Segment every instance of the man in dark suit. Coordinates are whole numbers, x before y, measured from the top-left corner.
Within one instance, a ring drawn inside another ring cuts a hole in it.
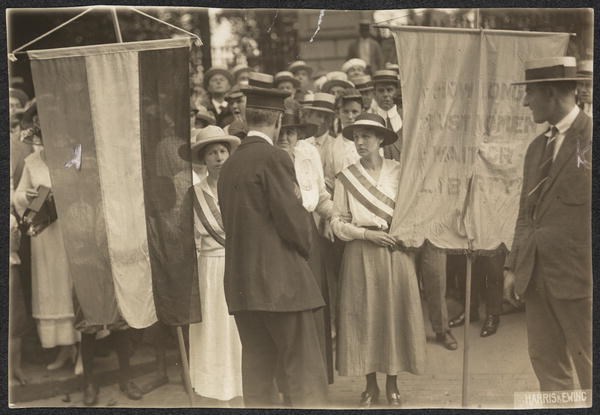
[[[327,387],[326,367],[321,350],[314,312],[324,306],[324,300],[307,261],[311,243],[310,216],[303,207],[292,161],[287,153],[273,145],[279,134],[285,98],[290,94],[273,89],[249,86],[243,90],[247,98],[246,107],[247,136],[223,167],[218,185],[219,202],[226,234],[225,291],[229,312],[235,316],[242,345],[242,375],[245,405],[251,407],[263,407],[277,405],[273,401],[276,370],[281,364],[284,382],[290,405],[300,407],[323,404]]]
[[[571,359],[575,367],[581,389],[592,389],[592,283],[591,260],[591,119],[576,106],[576,65],[573,57],[556,57],[536,60],[526,63],[525,79],[526,91],[524,105],[531,109],[535,123],[549,123],[550,127],[547,132],[535,138],[526,152],[519,212],[512,249],[505,265],[504,297],[515,305],[525,301],[530,359],[542,391],[569,390],[575,387]]]

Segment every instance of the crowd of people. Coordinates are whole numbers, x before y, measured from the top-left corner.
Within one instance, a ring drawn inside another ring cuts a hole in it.
[[[403,371],[422,375],[425,365],[425,325],[421,300],[425,302],[436,342],[450,351],[459,347],[450,329],[465,324],[465,313],[449,317],[446,301],[447,281],[455,282],[464,293],[465,256],[447,254],[427,243],[413,253],[395,248],[398,242],[389,232],[398,192],[403,140],[403,117],[411,117],[410,110],[403,108],[398,64],[382,62],[370,40],[351,46],[352,55],[338,70],[319,75],[303,60],[292,62],[287,69],[270,75],[241,65],[233,68],[213,67],[204,73],[205,100],[191,102],[191,152],[188,159],[193,165],[195,235],[203,322],[190,325],[187,335],[191,382],[196,394],[225,402],[242,395],[247,407],[291,406],[298,407],[326,405],[327,384],[333,382],[334,368],[340,376],[364,376],[366,385],[356,403],[367,408],[380,402],[376,373],[386,373],[385,397],[389,406],[400,406],[403,400],[395,378]],[[85,405],[95,405],[99,396],[93,362],[104,337],[110,337],[118,355],[121,390],[131,399],[141,399],[144,393],[168,382],[163,343],[155,339],[158,368],[156,377],[147,386],[134,383],[129,372],[130,344],[135,335],[123,319],[108,327],[86,326],[74,295],[60,228],[60,218],[34,236],[21,231],[22,215],[43,187],[52,189],[35,102],[19,89],[11,87],[11,185],[10,327],[12,376],[23,384],[28,380],[20,364],[21,339],[27,329],[27,312],[31,312],[43,348],[60,348],[48,371],[73,363],[76,373],[83,374]],[[573,356],[581,388],[591,388],[591,344],[586,343],[585,329],[591,336],[591,321],[584,321],[591,296],[581,261],[564,274],[576,272],[580,290],[568,296],[558,280],[530,304],[528,286],[530,278],[541,288],[543,271],[525,262],[551,261],[541,242],[532,250],[531,199],[522,197],[514,252],[476,258],[474,267],[471,322],[479,320],[479,296],[485,300],[485,318],[481,328],[481,337],[493,336],[499,328],[504,297],[519,309],[526,298],[531,360],[542,389],[573,387],[568,356]],[[536,122],[549,122],[564,136],[573,122],[591,114],[591,83],[583,78],[544,79],[539,69],[527,88],[525,104],[531,108]],[[19,272],[24,262],[31,265],[31,305],[26,304]],[[588,206],[578,202],[555,211],[572,218],[570,208],[578,208],[578,218],[589,216]],[[564,225],[559,240],[576,231],[584,234],[572,236],[585,251],[585,230]],[[537,192],[534,182],[524,181],[524,192]],[[548,345],[561,364],[548,363]],[[591,71],[591,62],[581,62],[580,72]],[[154,326],[154,339],[169,329]],[[532,164],[531,147],[526,159],[525,174]],[[545,94],[546,103],[539,103],[535,94]],[[577,316],[578,330],[568,326]],[[560,123],[568,113],[570,124]]]

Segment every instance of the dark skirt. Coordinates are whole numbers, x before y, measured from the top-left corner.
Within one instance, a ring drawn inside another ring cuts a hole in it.
[[[10,339],[20,338],[26,334],[30,326],[25,303],[24,292],[22,286],[21,276],[19,272],[19,267],[12,264],[9,268],[9,301],[10,305],[9,324]]]

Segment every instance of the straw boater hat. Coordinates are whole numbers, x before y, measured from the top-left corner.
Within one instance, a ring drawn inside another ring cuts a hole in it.
[[[342,102],[343,103],[349,101],[355,101],[361,104],[362,106],[363,102],[363,98],[359,91],[357,89],[353,88],[348,88],[343,91],[341,96],[340,98]]]
[[[357,67],[361,67],[363,70],[366,69],[367,64],[366,63],[363,59],[357,58],[353,58],[348,60],[342,65],[341,70],[346,73],[350,68]]]
[[[397,85],[399,80],[398,74],[395,70],[385,69],[383,70],[379,70],[374,73],[373,78],[373,84],[391,83]]]
[[[532,60],[525,62],[525,81],[513,82],[513,85],[519,85],[533,83],[551,82],[592,80],[592,78],[587,76],[577,76],[577,68],[575,57],[564,56],[562,57],[552,57]]]
[[[583,60],[579,61],[577,75],[579,78],[584,77],[588,77],[592,78],[593,76],[593,60],[589,59],[585,59],[587,60]]]
[[[300,81],[295,78],[292,72],[288,71],[282,71],[275,74],[274,79],[274,84],[276,87],[282,82],[291,82],[296,89],[300,86]]]
[[[282,119],[281,129],[294,128],[298,131],[298,139],[304,139],[313,136],[317,130],[317,125],[302,122],[300,116],[300,105],[291,98],[287,98],[285,101],[285,110]]]
[[[327,74],[327,81],[321,86],[321,91],[325,92],[329,92],[333,86],[340,86],[344,88],[353,88],[354,86],[353,82],[348,81],[347,76],[345,72],[338,71],[334,71]]]
[[[385,65],[385,69],[388,70],[392,70],[397,72],[398,73],[400,72],[400,68],[398,64],[394,64],[394,63],[387,62]]]
[[[374,88],[371,76],[367,75],[363,75],[365,76],[356,77],[354,80],[355,86],[358,91],[364,91],[373,90]]]
[[[299,100],[299,103],[304,107],[311,105],[314,99],[314,93],[310,92],[306,92]]]
[[[198,157],[201,152],[207,145],[217,143],[228,143],[230,147],[230,152],[232,152],[241,142],[239,138],[235,136],[226,134],[220,127],[211,125],[204,128],[193,130],[194,138],[194,142],[191,147],[191,150],[187,155],[186,152],[180,151],[180,156],[186,160],[198,163],[203,164],[204,160],[199,160]]]
[[[240,89],[247,96],[246,108],[252,108],[279,111],[284,111],[284,99],[291,95],[287,92],[282,91],[272,87],[273,83],[273,76],[262,73],[254,72],[250,74],[248,86]]]
[[[210,79],[215,75],[220,74],[226,77],[231,85],[235,84],[234,83],[234,80],[232,75],[227,69],[227,68],[219,66],[213,66],[205,72],[204,77],[204,88],[207,89]]]
[[[318,92],[313,95],[313,100],[305,105],[303,108],[305,110],[313,110],[327,113],[331,114],[335,114],[335,96],[331,94],[322,92]]]
[[[196,118],[204,121],[208,123],[208,125],[216,125],[216,120],[212,113],[208,111],[206,107],[201,105],[199,105],[195,110],[194,108],[195,118]]]
[[[385,122],[382,117],[376,114],[368,113],[363,113],[358,116],[354,123],[345,127],[342,131],[343,136],[348,139],[353,141],[355,136],[353,136],[355,128],[367,128],[376,132],[377,135],[383,138],[382,146],[390,145],[395,142],[398,138],[397,134],[393,131],[385,126]]]
[[[309,73],[309,77],[313,71],[311,67],[304,61],[302,60],[292,62],[287,69],[295,75],[297,71],[301,70],[305,70]]]

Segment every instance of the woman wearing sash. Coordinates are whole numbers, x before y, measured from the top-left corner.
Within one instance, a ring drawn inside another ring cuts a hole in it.
[[[313,273],[316,278],[327,306],[316,311],[317,326],[322,334],[321,343],[327,367],[329,384],[333,383],[333,356],[330,317],[330,302],[327,275],[327,270],[320,237],[316,224],[322,220],[326,225],[324,233],[329,240],[333,240],[333,233],[329,225],[333,212],[333,203],[330,195],[326,188],[321,160],[318,149],[304,139],[314,135],[317,129],[317,125],[300,122],[300,105],[289,97],[285,102],[286,110],[283,115],[281,129],[276,145],[280,148],[288,152],[293,161],[295,171],[304,208],[315,216],[315,221],[311,222],[313,226],[313,240],[309,260],[309,264]],[[279,385],[285,391],[285,385]]]
[[[366,376],[366,389],[361,396],[360,406],[368,407],[378,402],[379,392],[376,377],[377,372],[386,374],[386,396],[390,406],[400,406],[400,397],[396,381],[397,374],[404,371],[419,374],[424,369],[425,333],[414,261],[411,255],[391,248],[396,245],[396,240],[388,232],[394,209],[399,183],[400,165],[397,161],[382,158],[379,148],[394,142],[398,137],[393,131],[385,127],[384,120],[378,115],[365,113],[357,117],[355,123],[344,128],[343,135],[354,142],[361,160],[341,171],[335,180],[333,230],[340,239],[347,241],[342,262],[338,306],[337,371],[342,376]]]
[[[202,322],[189,325],[190,357],[190,372],[192,385],[196,393],[208,398],[227,401],[242,395],[241,360],[241,345],[235,321],[229,314],[224,292],[225,238],[217,196],[217,184],[221,168],[233,149],[240,144],[239,138],[225,134],[223,130],[215,125],[196,130],[195,142],[191,148],[191,162],[206,164],[208,175],[199,183],[194,186],[195,233],[202,312]]]

